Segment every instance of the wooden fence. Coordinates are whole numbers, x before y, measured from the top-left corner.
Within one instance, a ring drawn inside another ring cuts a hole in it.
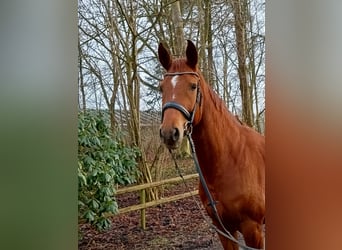
[[[148,202],[146,202],[146,189],[147,189],[167,184],[171,184],[181,182],[183,179],[180,177],[176,177],[174,178],[168,179],[156,182],[148,183],[124,188],[117,190],[116,195],[125,194],[125,193],[134,192],[140,191],[140,204],[134,205],[128,207],[120,208],[118,213],[120,214],[132,211],[140,210],[140,218],[141,216],[140,224],[142,229],[146,229],[146,208],[173,201],[189,197],[193,195],[197,195],[199,190],[196,190],[160,199]],[[198,178],[198,174],[191,174],[183,177],[185,181],[186,180]]]

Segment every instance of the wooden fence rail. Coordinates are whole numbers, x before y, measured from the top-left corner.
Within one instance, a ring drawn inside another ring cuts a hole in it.
[[[198,190],[196,190],[189,192],[168,197],[148,202],[146,202],[146,189],[147,189],[167,184],[171,184],[181,182],[183,179],[180,177],[176,177],[174,178],[168,179],[156,182],[148,183],[130,187],[128,187],[117,190],[116,195],[124,194],[126,193],[140,191],[140,204],[130,206],[118,209],[120,214],[132,211],[140,210],[140,218],[141,216],[140,224],[142,229],[146,229],[146,208],[173,201],[174,201],[188,197],[198,194]],[[198,174],[191,174],[183,177],[185,181],[186,180],[198,178]]]

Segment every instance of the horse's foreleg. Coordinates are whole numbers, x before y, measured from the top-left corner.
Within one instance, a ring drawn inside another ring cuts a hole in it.
[[[237,244],[230,240],[220,234],[219,233],[219,237],[222,245],[224,249],[225,250],[238,250],[239,248]],[[237,238],[237,232],[236,232],[232,234],[236,240]]]
[[[264,238],[263,234],[262,225],[252,220],[247,220],[243,222],[242,222],[240,226],[240,230],[244,237],[244,238],[246,245],[255,248],[260,249],[264,249]]]

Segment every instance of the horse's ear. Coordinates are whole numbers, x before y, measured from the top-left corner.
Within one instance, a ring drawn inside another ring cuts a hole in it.
[[[194,44],[189,40],[187,40],[188,44],[186,49],[186,53],[187,63],[191,68],[196,69],[196,67],[198,60],[198,55],[197,50]]]
[[[158,56],[159,60],[163,67],[167,70],[171,67],[172,61],[172,60],[168,51],[161,42],[160,44],[159,42],[158,51]]]

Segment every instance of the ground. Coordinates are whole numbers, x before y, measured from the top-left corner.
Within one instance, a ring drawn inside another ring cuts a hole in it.
[[[135,211],[114,216],[111,218],[112,224],[110,229],[102,232],[98,232],[88,224],[79,224],[80,238],[78,244],[79,250],[96,250],[100,249],[129,250],[156,250],[163,249],[167,250],[180,249],[189,250],[193,249],[206,250],[223,250],[216,232],[212,230],[206,220],[210,221],[197,194],[193,197],[186,198],[176,201],[167,203],[146,209],[146,229],[142,230],[140,226],[140,211]],[[168,185],[164,185],[160,192],[160,197],[166,197],[191,191],[198,189],[198,179],[187,180],[186,185],[181,182],[177,184]],[[116,198],[120,209],[132,205],[139,204],[139,197],[137,192],[118,195]],[[183,159],[178,162],[183,175],[195,173],[192,161],[192,159]],[[170,162],[166,163],[169,167],[164,172],[164,179],[178,176],[178,173]],[[238,239],[243,243],[242,237]]]
[[[100,233],[87,224],[80,224],[81,239],[79,241],[79,250],[112,249],[118,250],[149,249],[203,249],[222,250],[217,234],[211,230],[201,212],[205,213],[197,194],[195,196],[164,204],[146,209],[146,230],[140,229],[140,211],[135,211],[115,216],[111,218],[112,222],[112,228]],[[166,186],[160,195],[167,197],[176,194],[187,192],[189,187],[191,191],[198,188],[198,180],[187,181],[188,188],[182,183]],[[123,207],[139,203],[139,197],[134,193],[120,195],[117,198],[119,207]]]
[[[147,210],[147,226],[146,230],[142,230],[139,225],[139,212],[133,212],[121,215],[113,218],[113,225],[111,229],[101,233],[97,232],[86,225],[81,225],[81,230],[83,234],[83,238],[79,243],[79,249],[115,249],[119,250],[130,249],[210,249],[222,250],[216,234],[211,231],[206,223],[198,212],[196,207],[192,205],[192,199],[185,199],[183,200],[166,204],[159,207],[151,208]]]

